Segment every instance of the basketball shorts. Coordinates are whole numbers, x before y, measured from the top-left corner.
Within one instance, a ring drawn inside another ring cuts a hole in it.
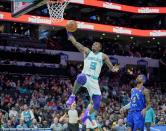
[[[130,111],[127,118],[127,126],[132,128],[133,130],[134,131],[144,131],[144,125],[145,119],[142,114],[141,111]]]
[[[84,87],[86,87],[88,91],[91,98],[92,98],[93,95],[101,95],[100,87],[99,86],[98,79],[96,79],[88,75],[86,75],[87,79],[86,84],[85,82]]]

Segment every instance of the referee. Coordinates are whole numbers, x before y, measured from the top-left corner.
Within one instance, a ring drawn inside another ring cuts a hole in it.
[[[68,111],[69,123],[68,127],[69,131],[79,131],[78,115],[78,113],[76,109],[76,102],[73,102],[72,106],[71,104],[71,109]]]

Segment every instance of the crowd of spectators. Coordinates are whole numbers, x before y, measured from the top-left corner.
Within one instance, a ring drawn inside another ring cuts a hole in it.
[[[59,130],[63,131],[67,131],[68,123],[68,118],[63,122],[59,120],[63,117],[67,110],[67,107],[65,103],[72,90],[74,79],[75,81],[76,74],[82,70],[76,65],[71,65],[71,71],[70,75],[66,76],[45,76],[37,74],[33,75],[22,74],[0,73],[0,112],[0,128],[20,128],[24,127],[33,128],[49,128],[58,127]],[[108,72],[101,76],[99,81],[101,88],[102,94],[102,98],[101,107],[99,111],[96,115],[96,119],[99,127],[104,130],[117,130],[122,127],[126,128],[126,120],[127,112],[121,113],[119,112],[121,107],[126,104],[130,101],[130,91],[134,84],[135,75],[130,75],[127,73],[114,73]],[[159,83],[154,82],[145,86],[151,90],[151,98],[156,118],[155,125],[164,125],[166,120],[166,115],[164,111],[166,104],[166,98],[164,97],[166,93],[162,91]],[[81,88],[76,97],[77,110],[81,113],[87,106],[89,98],[88,94],[85,88]],[[85,130],[85,125],[80,122],[79,125],[81,131]],[[29,111],[30,115],[29,117],[24,118],[27,111]]]
[[[155,42],[154,44],[153,40],[150,44],[150,41],[143,43],[138,40],[131,41],[130,43],[124,44],[125,41],[123,41],[117,40],[118,38],[115,40],[111,39],[104,38],[100,39],[93,39],[86,37],[87,38],[78,39],[76,34],[75,36],[78,42],[82,43],[82,44],[90,49],[91,49],[92,44],[94,41],[98,41],[101,42],[102,46],[102,51],[107,54],[110,55],[130,56],[137,57],[142,58],[140,57],[145,57],[157,59],[160,59],[166,56],[166,49],[164,45],[159,42]],[[52,39],[53,43],[56,46],[48,46],[49,48],[54,49],[60,50],[64,50],[69,51],[67,50],[74,51],[79,51],[72,45],[73,44],[66,40],[68,39],[64,39],[65,37],[64,35],[64,37],[57,35],[57,37],[56,39]],[[102,35],[101,37],[103,37]]]
[[[166,53],[166,49],[164,44],[156,40],[152,40],[144,41],[144,43],[141,41],[133,37],[131,37],[132,39],[128,41],[130,43],[125,43],[127,42],[123,40],[116,37],[113,39],[104,38],[104,35],[107,35],[105,34],[100,36],[101,37],[96,38],[92,38],[88,37],[84,38],[77,38],[77,36],[78,35],[74,34],[77,40],[85,46],[91,49],[91,46],[94,41],[98,41],[101,42],[103,48],[102,51],[107,54],[110,55],[129,56],[143,58],[141,57],[145,57],[157,59],[165,59]],[[44,42],[46,46],[42,51],[38,52],[29,50],[29,47],[33,48],[30,44],[28,48],[26,45],[20,45],[18,42],[14,43],[16,47],[18,47],[16,50],[9,50],[13,53],[23,53],[25,52],[21,51],[19,47],[27,47],[26,51],[29,55],[33,55],[33,53],[45,54],[45,49],[61,50],[68,51],[78,51],[67,39],[66,32],[63,31],[62,33],[58,33],[56,36],[56,38],[51,37],[43,39],[42,42],[43,44]],[[6,48],[6,46],[10,46],[10,44],[6,41],[0,41],[4,48],[0,49],[2,51],[7,51]],[[2,57],[7,57],[7,55],[6,55]],[[120,37],[122,36],[118,35],[116,35]],[[52,60],[51,59],[47,60],[48,61]],[[54,57],[56,56],[51,56]]]
[[[71,10],[66,10],[66,14],[65,12],[64,17],[66,19],[72,19],[72,20],[88,22],[100,24],[116,26],[131,28],[141,29],[148,30],[154,30],[165,29],[164,20],[164,16],[162,15],[150,15],[142,14],[136,15],[138,14],[133,14],[126,12],[120,12],[113,10],[104,9],[100,8],[94,9],[96,11],[88,13],[79,12],[78,10],[77,15],[71,15],[73,14],[69,12],[72,12],[76,11],[77,7],[74,11],[74,8],[73,11]]]

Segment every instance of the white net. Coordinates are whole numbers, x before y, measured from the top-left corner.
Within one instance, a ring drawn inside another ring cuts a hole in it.
[[[63,17],[64,11],[66,7],[69,3],[69,0],[55,0],[57,1],[53,0],[49,0],[51,1],[47,2],[47,6],[49,11],[51,21],[54,23],[60,22],[63,21],[64,18]]]

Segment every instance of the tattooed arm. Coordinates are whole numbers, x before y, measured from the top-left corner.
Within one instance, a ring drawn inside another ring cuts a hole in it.
[[[103,60],[111,71],[113,72],[117,72],[119,70],[119,66],[117,65],[113,66],[108,56],[109,55],[104,54],[103,56]]]
[[[86,47],[81,44],[82,43],[77,42],[73,35],[69,34],[71,35],[68,35],[68,38],[72,43],[80,52],[84,54],[84,58],[89,54],[90,50]]]
[[[151,103],[149,90],[145,88],[143,91],[143,95],[145,96],[146,106],[146,108],[144,109],[149,110],[151,107]]]
[[[145,88],[144,87],[143,94],[145,97],[146,105],[146,109],[145,107],[142,111],[143,116],[145,117],[146,113],[146,111],[150,109],[151,107],[151,103],[149,90]]]

